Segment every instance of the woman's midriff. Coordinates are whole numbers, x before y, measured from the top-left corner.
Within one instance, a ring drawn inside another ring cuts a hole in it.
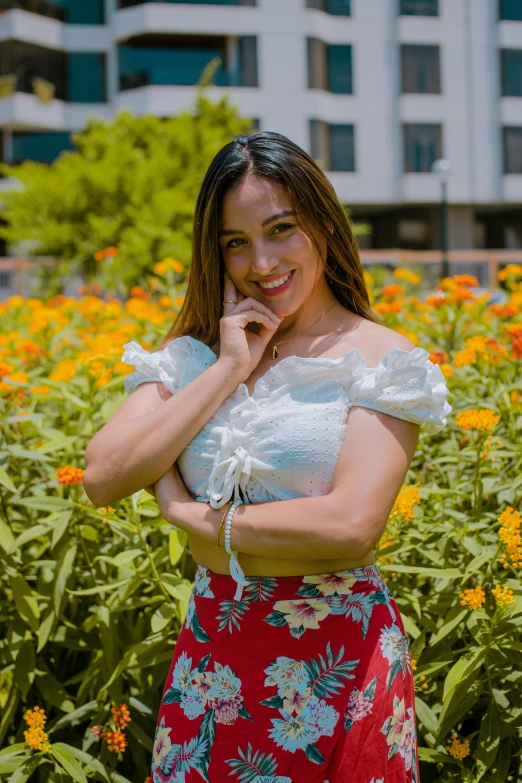
[[[374,564],[374,554],[372,550],[364,560],[293,560],[261,557],[244,553],[239,553],[239,561],[245,574],[249,576],[293,576],[322,573],[330,573]],[[218,574],[230,574],[229,563],[230,557],[223,548],[218,550],[216,546],[197,536],[189,535],[188,542],[192,556],[196,563],[209,569]]]

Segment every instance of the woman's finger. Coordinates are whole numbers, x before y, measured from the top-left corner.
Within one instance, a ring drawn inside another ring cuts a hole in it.
[[[270,317],[279,325],[281,321],[270,308],[251,297],[246,297],[234,307],[231,313],[233,315],[249,310],[255,309]]]

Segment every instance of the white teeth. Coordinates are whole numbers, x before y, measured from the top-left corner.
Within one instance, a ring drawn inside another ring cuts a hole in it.
[[[291,272],[286,275],[272,282],[268,283],[264,283],[259,282],[259,285],[263,288],[275,288],[281,286],[290,277],[291,273]]]

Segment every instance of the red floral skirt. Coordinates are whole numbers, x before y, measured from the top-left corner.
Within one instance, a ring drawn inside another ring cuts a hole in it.
[[[216,574],[200,566],[164,689],[153,750],[152,783],[190,783],[203,780],[218,783],[419,783],[414,689],[407,638],[397,605],[376,564],[334,573],[289,577],[249,577],[240,602],[233,599],[237,584],[230,576]]]

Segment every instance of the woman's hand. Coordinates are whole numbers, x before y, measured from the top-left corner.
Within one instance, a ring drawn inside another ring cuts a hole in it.
[[[161,513],[165,520],[176,523],[175,514],[175,510],[180,508],[184,504],[195,502],[187,489],[179,472],[177,465],[175,463],[153,486],[156,499]]]
[[[225,269],[224,276],[224,300],[231,300],[224,305],[224,314],[220,321],[220,351],[219,362],[225,362],[234,372],[241,373],[243,380],[249,377],[260,361],[268,343],[274,335],[282,320],[272,312],[269,308],[252,297],[245,298],[238,290]],[[261,324],[257,332],[249,329],[250,324]]]

